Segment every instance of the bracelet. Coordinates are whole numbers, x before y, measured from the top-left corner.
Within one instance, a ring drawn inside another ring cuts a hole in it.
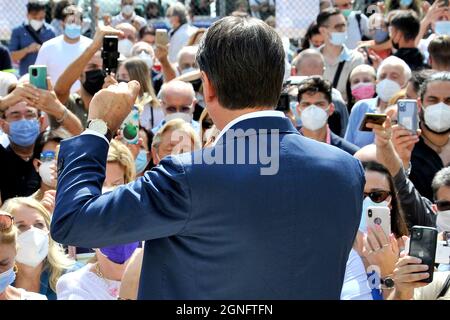
[[[57,123],[62,124],[64,122],[68,115],[68,110],[65,106],[64,108],[64,113],[61,119],[56,119]]]

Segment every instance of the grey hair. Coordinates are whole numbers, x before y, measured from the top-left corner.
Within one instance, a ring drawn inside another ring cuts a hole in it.
[[[177,16],[179,19],[180,25],[182,25],[188,22],[188,12],[186,8],[182,3],[178,2],[169,7],[167,11],[167,15]]]
[[[436,199],[437,193],[441,187],[450,187],[450,167],[446,167],[437,172],[432,182],[432,186],[433,194],[436,201]]]

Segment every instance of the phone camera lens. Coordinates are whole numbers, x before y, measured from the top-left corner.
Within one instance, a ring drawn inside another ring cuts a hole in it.
[[[371,219],[372,215],[372,210],[368,210],[368,215]]]

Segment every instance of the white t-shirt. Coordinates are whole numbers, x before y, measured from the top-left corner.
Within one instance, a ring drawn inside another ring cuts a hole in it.
[[[165,116],[163,112],[161,107],[154,107],[153,110],[153,127],[152,124],[152,108],[150,104],[146,104],[140,116],[140,124],[148,131],[150,131],[155,127],[163,120]]]
[[[120,287],[120,281],[109,280],[101,278],[94,273],[90,271],[92,264],[87,264],[86,266],[76,271],[64,274],[60,278],[57,283],[56,290],[58,300],[115,300],[117,299]]]
[[[35,64],[40,65],[46,65],[48,75],[51,79],[53,86],[55,85],[58,79],[68,66],[80,56],[88,47],[92,42],[92,40],[83,36],[80,37],[80,41],[74,44],[70,44],[64,41],[64,34],[44,42],[39,51]],[[80,88],[80,82],[77,80],[71,88],[71,93],[77,92]]]
[[[352,248],[347,262],[345,274],[344,281],[341,293],[341,300],[373,300],[370,289],[367,276],[364,265],[360,257],[356,251]]]
[[[429,37],[425,39],[421,39],[419,43],[418,48],[423,55],[424,57],[424,62],[427,63],[429,62],[429,54],[428,47],[432,40],[436,38],[436,34],[432,33]]]
[[[14,74],[7,72],[0,71],[0,97],[6,96],[7,95],[8,87],[12,84],[16,84],[18,81],[17,77]]]
[[[369,34],[368,21],[368,17],[361,13],[353,11],[348,18],[348,30],[347,35],[348,37],[345,43],[348,49],[356,49],[358,45],[358,42],[362,40],[362,36],[365,35],[367,36]],[[360,24],[359,26],[356,18],[356,14],[360,14],[361,18]],[[360,30],[361,27],[361,32]],[[361,33],[362,30],[362,35]]]
[[[198,28],[187,23],[179,27],[176,32],[172,34],[170,39],[169,56],[169,61],[172,63],[176,63],[177,61],[179,51],[185,46],[186,46],[188,42],[190,37],[198,30]]]
[[[47,297],[44,295],[33,292],[29,292],[21,288],[16,288],[20,293],[20,300],[47,300]]]

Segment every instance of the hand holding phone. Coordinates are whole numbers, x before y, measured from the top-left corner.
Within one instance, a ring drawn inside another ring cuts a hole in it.
[[[367,226],[374,229],[378,226],[382,228],[387,238],[389,238],[391,231],[390,211],[389,207],[380,207],[372,206],[368,207],[366,212]]]
[[[427,227],[419,226],[414,226],[411,231],[411,237],[409,245],[409,256],[418,258],[422,260],[422,264],[427,265],[428,267],[429,278],[425,279],[419,282],[431,283],[433,280],[434,265],[435,261],[437,243],[438,231],[436,228]]]
[[[378,114],[366,113],[364,118],[362,122],[361,123],[359,130],[362,131],[369,132],[373,131],[372,129],[367,127],[366,124],[371,123],[379,125],[383,125],[387,118],[387,115],[383,114]]]
[[[398,120],[398,124],[400,125],[414,134],[417,134],[417,130],[419,129],[418,108],[417,100],[406,99],[402,99],[398,101],[397,106],[398,111],[397,114]]]
[[[103,58],[103,69],[107,74],[116,73],[118,65],[118,59],[120,55],[118,48],[118,36],[104,36],[103,41],[102,60]]]

